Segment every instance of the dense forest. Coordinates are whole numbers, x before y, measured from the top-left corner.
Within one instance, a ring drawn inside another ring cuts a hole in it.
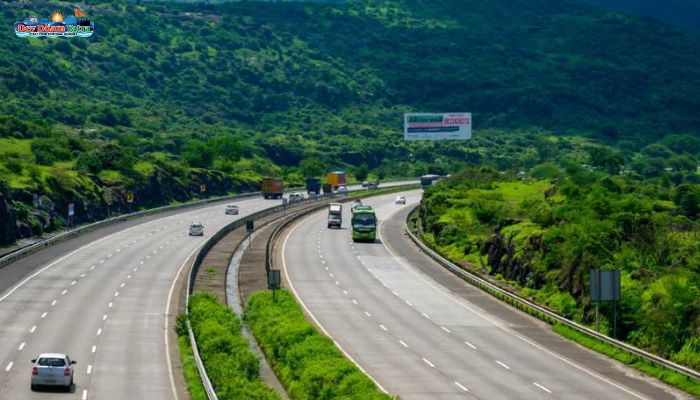
[[[68,203],[75,202],[77,222],[99,219],[109,214],[199,197],[255,189],[262,175],[282,175],[291,185],[330,169],[344,168],[356,179],[454,172],[464,165],[493,164],[503,168],[528,168],[541,161],[544,152],[577,151],[593,142],[633,152],[670,134],[692,134],[700,130],[700,87],[687,83],[700,81],[700,39],[668,26],[605,11],[571,1],[523,0],[474,1],[363,0],[350,2],[236,2],[221,4],[95,2],[84,8],[96,25],[91,39],[32,39],[15,37],[9,29],[0,33],[0,236],[2,244],[63,226]],[[402,137],[402,113],[408,111],[473,111],[476,139],[466,143],[405,143]],[[5,27],[28,15],[47,16],[57,5],[32,8],[26,3],[4,2],[0,16]],[[135,203],[125,203],[128,192],[135,193]]]
[[[654,18],[700,33],[700,3],[695,0],[578,0],[585,2],[631,14]]]
[[[622,297],[619,307],[618,337],[636,345],[696,369],[700,367],[700,177],[696,171],[699,140],[693,137],[676,137],[645,147],[640,154],[628,155],[595,146],[577,158],[565,155],[552,162],[545,162],[523,173],[499,172],[495,168],[479,167],[455,174],[426,191],[420,211],[423,239],[465,267],[496,280],[569,318],[594,326],[596,306],[590,302],[589,273],[590,268],[620,268],[622,277]],[[613,335],[613,324],[611,303],[602,303],[601,331]],[[671,166],[657,168],[647,162],[663,151]],[[687,158],[689,163],[675,162]]]

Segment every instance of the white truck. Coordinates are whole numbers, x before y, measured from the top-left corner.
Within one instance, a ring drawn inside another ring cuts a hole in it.
[[[336,227],[340,229],[342,225],[342,204],[338,203],[330,203],[329,206],[328,221],[328,225],[327,223],[328,228]]]

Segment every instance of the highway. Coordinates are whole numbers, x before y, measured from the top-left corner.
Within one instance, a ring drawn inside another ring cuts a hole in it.
[[[605,399],[642,399],[651,398],[572,361],[517,332],[512,324],[493,315],[469,300],[456,295],[394,253],[379,240],[375,243],[352,243],[349,227],[349,203],[344,209],[343,230],[326,229],[326,212],[317,212],[298,223],[282,237],[283,267],[291,288],[308,313],[327,335],[332,337],[339,347],[370,375],[381,388],[404,399]],[[393,204],[394,195],[369,199],[364,202],[374,206],[381,222],[395,213],[420,201],[420,191],[406,192],[407,206]]]
[[[171,372],[166,344],[165,325],[168,305],[174,282],[185,262],[207,239],[228,223],[263,209],[281,204],[281,200],[265,200],[259,197],[233,201],[241,208],[238,216],[224,214],[226,201],[145,218],[108,227],[47,249],[0,270],[0,400],[68,398],[87,399],[176,399],[180,397]],[[30,392],[31,359],[43,352],[64,352],[79,363],[75,367],[75,384],[71,395],[57,391]],[[206,231],[204,237],[189,237],[188,232],[189,223],[194,220],[203,222]],[[382,183],[382,187],[405,184],[413,181]],[[36,265],[26,265],[36,259]],[[351,191],[360,188],[350,185]]]

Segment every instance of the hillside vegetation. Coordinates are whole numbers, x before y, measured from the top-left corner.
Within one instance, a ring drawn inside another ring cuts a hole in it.
[[[591,268],[620,268],[622,277],[622,298],[619,305],[618,338],[696,369],[700,369],[700,245],[699,238],[700,188],[696,172],[687,172],[685,183],[673,184],[668,177],[644,177],[633,172],[609,174],[599,162],[597,167],[581,167],[580,163],[564,160],[560,165],[546,164],[535,167],[526,176],[497,172],[488,168],[470,170],[454,175],[426,191],[420,211],[424,239],[448,256],[464,266],[513,287],[523,295],[551,308],[568,318],[594,326],[596,306],[590,301],[589,272]],[[603,332],[613,335],[612,305],[603,302],[601,328]],[[596,165],[595,154],[592,150],[591,163]]]
[[[0,33],[0,200],[0,243],[64,226],[68,203],[76,203],[76,222],[98,219],[107,215],[202,196],[254,189],[263,175],[281,175],[292,185],[330,169],[345,168],[357,179],[452,172],[465,164],[491,163],[508,167],[529,167],[550,156],[538,150],[540,141],[565,134],[562,145],[574,151],[590,141],[604,141],[633,151],[668,134],[691,134],[700,128],[700,87],[687,83],[700,81],[700,40],[671,28],[565,1],[529,0],[463,1],[365,0],[344,3],[236,2],[217,5],[168,3],[93,2],[85,9],[96,25],[96,33],[87,40],[17,39],[9,29]],[[473,111],[477,138],[468,143],[404,143],[401,135],[403,111]],[[5,27],[25,15],[47,15],[58,5],[31,7],[22,3],[4,2],[0,18]],[[126,203],[127,192],[135,193],[135,203]]]
[[[579,0],[581,1],[631,14],[640,15],[654,18],[700,33],[700,3],[694,0]]]

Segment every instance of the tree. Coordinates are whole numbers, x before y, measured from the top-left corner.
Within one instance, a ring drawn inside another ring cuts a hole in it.
[[[209,152],[217,157],[227,161],[234,162],[239,161],[242,155],[242,147],[239,140],[229,135],[220,135],[212,138],[207,141],[207,145],[209,148]]]
[[[363,180],[367,179],[368,174],[368,170],[367,166],[363,164],[356,168],[355,169],[354,174],[356,179],[360,181],[365,181]]]
[[[620,170],[624,163],[624,158],[620,152],[614,151],[602,146],[598,146],[589,148],[589,159],[592,166],[603,170],[611,174],[619,174]]]
[[[209,146],[204,142],[197,140],[192,140],[186,144],[182,154],[185,160],[189,166],[197,168],[208,168],[212,164],[214,157]]]
[[[324,171],[324,168],[320,160],[313,158],[306,158],[300,162],[299,167],[304,175],[307,177],[317,177],[322,175]]]
[[[681,213],[691,218],[697,217],[700,210],[700,196],[696,187],[688,184],[677,187],[674,197],[674,202]]]

